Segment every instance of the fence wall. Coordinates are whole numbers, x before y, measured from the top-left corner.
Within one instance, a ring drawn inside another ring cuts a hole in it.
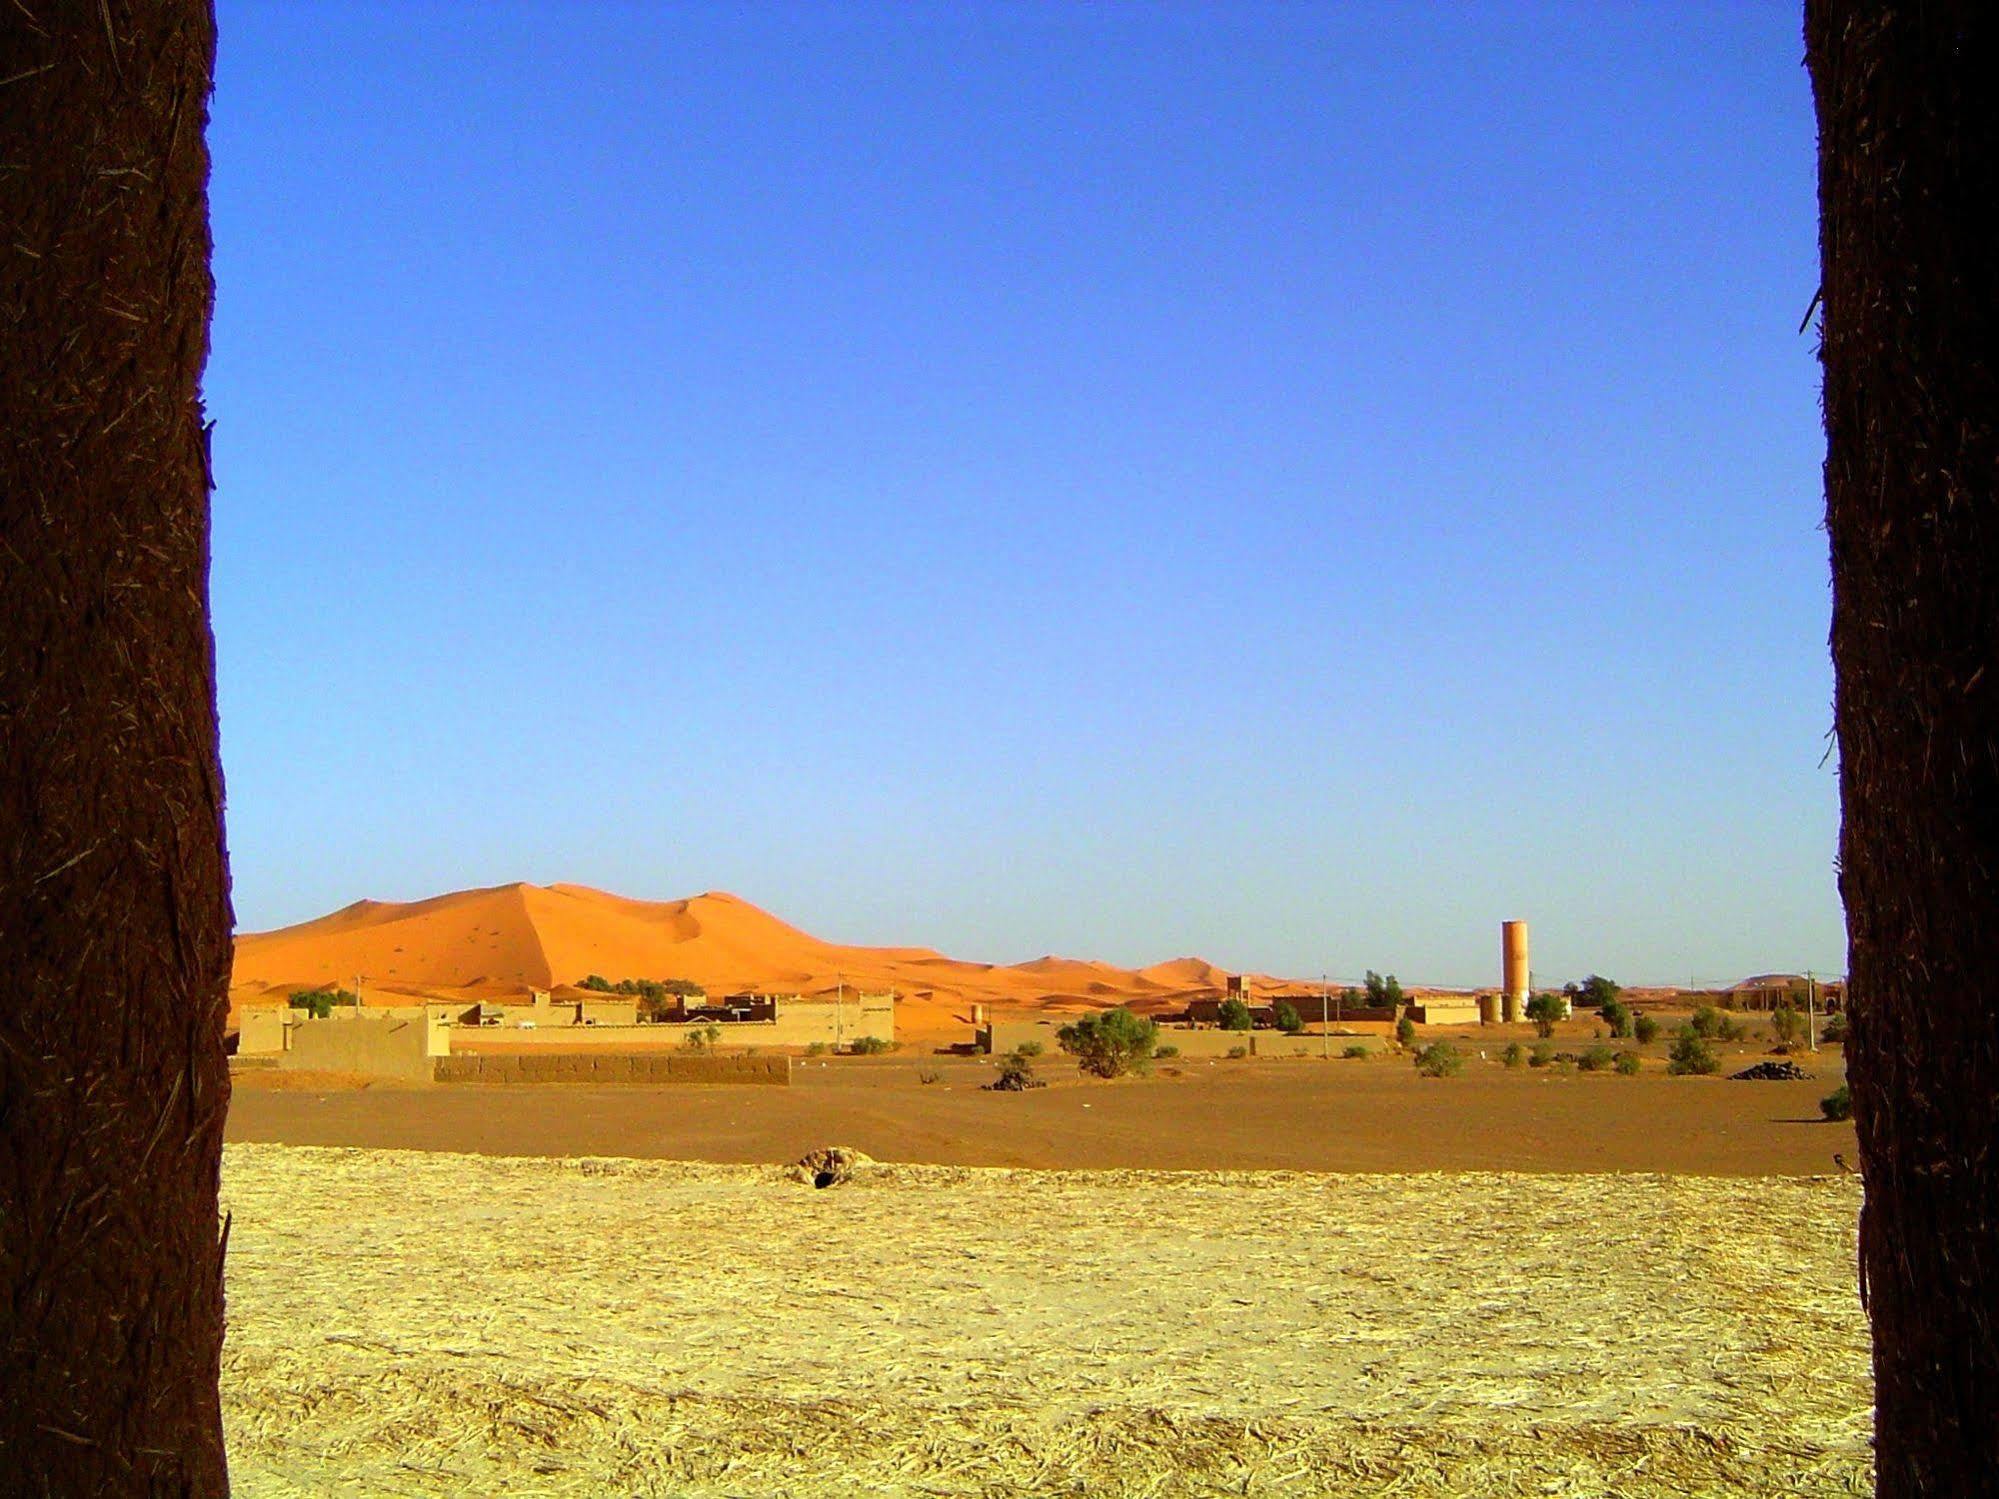
[[[689,1055],[658,1052],[610,1054],[455,1055],[434,1059],[435,1081],[450,1084],[520,1085],[535,1084],[656,1085],[718,1084],[764,1086],[790,1086],[791,1066],[789,1057]]]
[[[289,1070],[335,1071],[428,1080],[433,1058],[449,1050],[450,1034],[444,1026],[431,1024],[424,1018],[371,1017],[347,1019],[298,1019],[289,1026],[289,1043],[280,1054],[282,1066]]]

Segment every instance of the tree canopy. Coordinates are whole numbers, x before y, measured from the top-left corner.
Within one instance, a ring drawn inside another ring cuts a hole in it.
[[[1057,1031],[1058,1045],[1078,1058],[1080,1070],[1106,1079],[1146,1068],[1158,1039],[1156,1023],[1119,1006],[1087,1015]]]
[[[1380,1008],[1397,1008],[1405,1002],[1404,990],[1393,973],[1384,976],[1372,970],[1368,970],[1364,978],[1366,1001],[1369,1007]]]

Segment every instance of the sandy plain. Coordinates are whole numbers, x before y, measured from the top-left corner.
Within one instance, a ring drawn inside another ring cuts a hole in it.
[[[533,1493],[678,1495],[1847,1494],[1870,1488],[1868,1344],[1852,1276],[1858,1185],[1852,1178],[1088,1172],[894,1166],[822,1192],[764,1167],[229,1145],[223,1195],[233,1215],[224,1400],[237,1492],[248,1495]]]
[[[881,1160],[949,1165],[1177,1170],[1664,1172],[1746,1176],[1839,1173],[1836,1157],[1857,1161],[1852,1125],[1822,1123],[1817,1101],[1840,1081],[1842,1058],[1833,1049],[1803,1059],[1819,1076],[1804,1083],[1665,1077],[1656,1059],[1639,1078],[1520,1069],[1475,1061],[1455,1079],[1422,1079],[1404,1058],[1165,1063],[1152,1078],[1105,1084],[1077,1080],[1073,1063],[1051,1056],[1038,1065],[1053,1087],[1010,1096],[981,1091],[994,1072],[981,1060],[920,1055],[796,1061],[792,1088],[403,1087],[281,1073],[241,1073],[227,1127],[230,1140],[523,1155],[596,1155],[737,1163],[782,1163],[828,1143],[850,1144]],[[1763,1057],[1748,1046],[1724,1050],[1731,1071]]]

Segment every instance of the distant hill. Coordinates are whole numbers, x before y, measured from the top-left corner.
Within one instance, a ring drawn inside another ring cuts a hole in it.
[[[932,1005],[989,1004],[1002,1007],[1089,1006],[1124,1003],[1148,1010],[1171,1008],[1190,996],[1223,988],[1225,972],[1199,958],[1182,958],[1137,970],[1050,956],[1013,966],[957,961],[928,948],[847,946],[821,941],[734,895],[716,892],[665,902],[634,900],[582,886],[515,883],[402,903],[361,901],[318,919],[269,932],[240,934],[236,940],[232,995],[240,1001],[316,984],[350,984],[360,974],[371,997],[433,992],[500,996],[532,987],[558,990],[594,973],[609,978],[690,979],[714,993],[748,990],[819,993],[837,988],[894,989],[910,1000]]]

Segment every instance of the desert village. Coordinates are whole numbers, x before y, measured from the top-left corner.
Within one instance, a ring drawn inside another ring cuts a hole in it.
[[[444,1083],[789,1083],[792,1057],[880,1053],[904,1046],[960,1055],[1057,1054],[1060,1027],[1086,1008],[1128,1003],[1156,1024],[1162,1050],[1189,1059],[1348,1057],[1389,1047],[1400,1023],[1452,1033],[1527,1026],[1532,974],[1528,922],[1510,919],[1500,925],[1499,984],[1486,991],[1394,990],[1385,1004],[1350,987],[1226,974],[1186,959],[1175,976],[1220,982],[1175,993],[1120,994],[1099,965],[1090,996],[1024,993],[1008,1003],[985,999],[920,1006],[917,1025],[898,1025],[904,999],[897,989],[835,985],[832,993],[746,989],[712,998],[702,985],[680,976],[608,979],[593,973],[572,984],[522,985],[519,994],[468,999],[403,992],[376,994],[324,985],[246,996],[236,1006],[231,1041],[236,1066]],[[1717,991],[1647,990],[1643,1002],[1660,1008],[1765,1010],[1784,1003],[1831,1014],[1839,1009],[1842,986],[1795,975],[1763,975]],[[802,936],[732,897],[707,896],[673,904],[680,922],[701,925],[694,904],[706,901],[753,930]],[[838,955],[864,969],[868,949]],[[1060,959],[1030,967],[1060,976]],[[1571,996],[1558,993],[1564,1019],[1572,1009]]]

